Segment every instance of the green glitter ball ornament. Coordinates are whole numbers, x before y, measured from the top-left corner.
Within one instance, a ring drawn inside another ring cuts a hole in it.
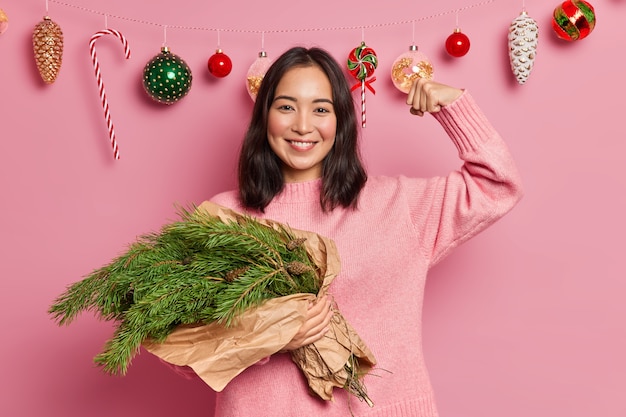
[[[170,52],[168,48],[164,46],[159,54],[149,61],[144,68],[143,75],[143,86],[148,95],[157,102],[170,105],[176,102],[188,94],[192,83],[192,74],[190,69],[186,62],[176,55]]]

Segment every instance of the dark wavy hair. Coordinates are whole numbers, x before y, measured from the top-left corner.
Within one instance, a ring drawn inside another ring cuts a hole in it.
[[[330,81],[333,105],[337,121],[335,143],[322,164],[322,190],[319,203],[324,211],[331,211],[337,207],[356,208],[359,195],[367,180],[367,175],[359,153],[357,119],[351,91],[342,69],[333,57],[326,51],[320,48],[293,47],[277,58],[266,72],[257,94],[249,126],[244,138],[239,157],[238,172],[239,194],[241,202],[244,207],[262,212],[277,194],[281,192],[284,186],[284,180],[280,160],[269,146],[267,134],[268,128],[268,114],[274,100],[276,87],[286,72],[293,68],[317,66],[324,72]]]

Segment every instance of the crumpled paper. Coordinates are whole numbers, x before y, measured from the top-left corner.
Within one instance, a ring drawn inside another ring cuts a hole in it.
[[[147,351],[173,365],[190,367],[206,384],[216,391],[221,391],[234,378],[250,366],[279,351],[292,339],[304,322],[309,303],[316,298],[314,294],[295,294],[268,300],[258,307],[245,310],[229,328],[217,323],[178,326],[163,342],[144,341],[143,346]],[[348,379],[348,372],[345,366],[353,356],[360,376],[366,373],[376,365],[375,357],[334,305],[334,314],[327,335],[319,341],[291,352],[292,359],[305,375],[311,391],[325,400],[333,400],[333,387],[344,388]],[[317,296],[327,293],[330,284],[340,271],[340,262],[336,246],[332,240],[311,232],[291,229],[295,236],[306,238],[305,247],[318,269],[319,278],[324,280]],[[236,220],[239,214],[229,209],[210,202],[204,202],[197,208],[225,220]],[[258,220],[272,227],[280,227],[280,223],[269,220]]]

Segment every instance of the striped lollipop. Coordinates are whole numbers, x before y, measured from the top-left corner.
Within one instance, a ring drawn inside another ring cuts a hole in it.
[[[371,48],[366,46],[365,42],[361,42],[361,45],[353,49],[348,56],[347,63],[347,67],[351,75],[356,78],[359,82],[352,87],[352,91],[361,86],[361,102],[362,128],[366,127],[365,96],[365,91],[367,87],[373,94],[375,91],[371,85],[371,83],[375,81],[375,77],[368,79],[368,77],[372,76],[378,65],[378,59],[375,51]]]

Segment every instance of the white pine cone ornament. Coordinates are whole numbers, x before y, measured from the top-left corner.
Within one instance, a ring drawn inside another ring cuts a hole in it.
[[[55,81],[61,67],[63,50],[63,34],[60,26],[49,17],[45,16],[42,21],[35,26],[32,38],[34,56],[37,67],[42,78],[45,83],[50,84]]]
[[[518,17],[513,20],[510,26],[508,36],[509,54],[512,70],[519,84],[524,84],[527,80],[533,67],[537,51],[538,37],[538,26],[536,21],[527,15],[526,11],[522,11]]]

